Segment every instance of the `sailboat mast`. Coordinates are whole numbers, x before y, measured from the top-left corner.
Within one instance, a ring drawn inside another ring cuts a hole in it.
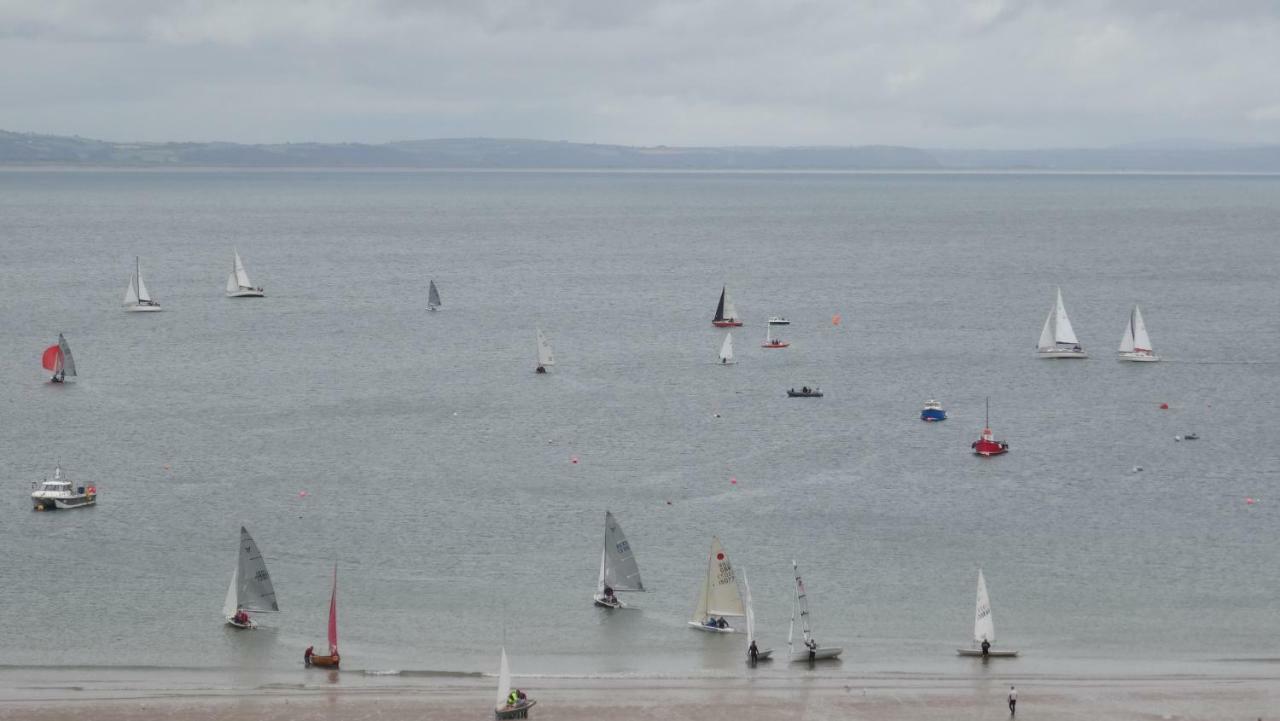
[[[989,395],[986,399],[986,406],[984,426],[985,427],[989,428]]]

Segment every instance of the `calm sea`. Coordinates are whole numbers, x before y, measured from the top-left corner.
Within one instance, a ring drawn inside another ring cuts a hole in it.
[[[742,674],[742,637],[712,637],[687,629],[713,533],[751,580],[763,645],[785,647],[795,558],[805,576],[818,641],[847,648],[844,662],[819,673],[969,674],[976,666],[953,655],[970,638],[977,568],[987,573],[1000,647],[1020,648],[1019,674],[1273,672],[1280,649],[1278,396],[1280,392],[1280,178],[1144,176],[288,172],[4,172],[0,173],[0,545],[0,666],[168,665],[299,670],[302,648],[323,645],[330,574],[337,564],[344,668],[491,672],[504,641],[518,674]],[[263,549],[283,609],[252,634],[228,629],[219,614],[243,523]],[[651,593],[629,598],[640,610],[610,613],[591,607],[606,508],[624,525]],[[96,509],[33,514],[27,494],[56,465],[102,491]],[[1033,348],[1059,285],[1089,361],[1038,361]],[[1132,304],[1140,303],[1162,364],[1118,364],[1115,351]],[[708,323],[724,283],[748,324],[734,333],[739,365],[714,364],[723,333]],[[80,366],[78,383],[51,386],[38,358],[64,332]],[[119,307],[136,254],[163,314],[133,315]],[[234,245],[267,299],[223,298]],[[1013,452],[985,461],[969,454],[990,396],[992,427]],[[536,325],[551,338],[559,364],[549,376],[533,375]],[[789,316],[789,350],[761,350],[766,317]],[[936,396],[952,418],[923,425],[918,408]],[[820,384],[824,400],[788,400],[786,388]],[[445,310],[425,313],[428,280],[439,285]],[[809,674],[778,662],[758,674]]]

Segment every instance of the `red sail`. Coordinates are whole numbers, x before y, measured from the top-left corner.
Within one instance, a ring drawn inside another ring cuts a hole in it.
[[[328,632],[328,638],[330,649],[330,655],[337,655],[338,636],[337,627],[336,592],[336,566],[335,564],[333,575],[333,585],[329,615]]]
[[[56,373],[62,366],[62,354],[60,346],[56,344],[45,349],[42,359],[42,364],[45,369]]]

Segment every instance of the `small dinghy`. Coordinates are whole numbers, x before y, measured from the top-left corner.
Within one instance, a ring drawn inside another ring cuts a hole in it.
[[[151,297],[147,288],[140,270],[140,259],[135,256],[135,271],[131,276],[123,301],[125,312],[157,312],[162,310],[160,304]]]
[[[920,420],[927,422],[937,422],[946,420],[947,417],[946,412],[939,401],[931,399],[925,402],[920,414]]]
[[[1017,650],[997,650],[991,647],[995,644],[995,636],[993,618],[988,592],[982,570],[980,568],[978,575],[973,647],[957,650],[958,655],[968,657],[999,658],[1009,658],[1018,656]]]
[[[727,293],[727,286],[724,286],[712,321],[713,325],[717,327],[739,327],[743,325],[742,321],[739,317],[735,306]]]
[[[1087,354],[1075,334],[1064,306],[1061,290],[1057,289],[1056,302],[1045,321],[1037,347],[1039,358],[1087,358]]]
[[[541,329],[537,327],[537,364],[535,372],[541,374],[546,374],[548,367],[555,365],[555,358],[550,343]]]
[[[1118,350],[1118,360],[1134,362],[1152,362],[1159,361],[1159,357],[1152,351],[1150,339],[1139,308],[1136,304],[1132,311]]]
[[[440,295],[434,282],[432,279],[429,283],[429,294],[427,310],[433,312],[439,310],[442,305]]]
[[[42,359],[42,366],[53,374],[49,382],[56,383],[63,383],[69,379],[73,379],[77,376],[74,360],[69,347],[63,336],[60,332],[57,344],[52,345],[45,349]]]
[[[794,398],[821,398],[825,394],[817,387],[812,387],[804,386],[799,390],[792,388],[787,391],[787,396]]]
[[[604,536],[597,590],[593,597],[594,604],[605,608],[619,609],[628,607],[621,599],[616,596],[616,592],[644,592],[644,588],[636,560],[623,531],[610,512],[606,510]]]
[[[734,633],[740,631],[731,625],[731,620],[745,617],[745,610],[733,568],[718,538],[713,537],[707,561],[706,572],[695,610],[687,625],[702,631],[717,633]]]
[[[339,668],[340,662],[340,655],[338,651],[338,635],[336,601],[336,591],[337,587],[336,568],[336,563],[333,572],[333,578],[328,623],[328,637],[329,653],[325,655],[317,655],[310,652],[313,650],[309,647],[304,655],[304,664],[308,667]]]
[[[511,675],[507,656],[503,646],[500,660],[498,690],[494,714],[495,720],[500,721],[508,719],[523,719],[528,717],[529,709],[535,705],[536,701],[530,698],[520,689],[511,690]]]
[[[754,664],[758,662],[771,660],[773,649],[762,649],[758,647],[755,634],[755,619],[753,611],[751,594],[746,571],[742,568],[742,584],[747,636],[747,659],[749,663]]]
[[[731,365],[736,364],[733,351],[732,337],[732,333],[727,333],[723,342],[718,356],[721,365]]]
[[[227,280],[225,291],[227,297],[235,298],[256,297],[265,297],[264,288],[253,286],[248,276],[237,250],[233,248],[233,268]]]
[[[992,432],[989,426],[989,397],[986,403],[986,421],[981,435],[979,439],[971,444],[974,453],[981,456],[987,457],[1000,455],[1008,452],[1008,446],[1007,442],[995,440]]]
[[[250,616],[250,612],[257,613],[279,612],[272,581],[258,547],[246,528],[242,526],[240,530],[240,538],[236,561],[222,611],[227,623],[235,628],[250,629],[257,625]]]
[[[812,633],[806,590],[798,571],[798,564],[793,559],[793,569],[795,576],[795,591],[792,617],[788,637],[788,647],[791,661],[795,662],[839,659],[843,649],[839,647],[821,647],[815,640]],[[797,617],[800,621],[803,641],[798,649],[794,643],[794,633]]]

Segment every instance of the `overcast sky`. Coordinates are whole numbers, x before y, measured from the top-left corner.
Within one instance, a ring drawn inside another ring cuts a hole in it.
[[[1172,138],[1198,138],[1234,142],[1280,142],[1280,0],[977,0],[971,1],[753,0],[225,0],[0,0],[0,128],[121,140],[356,141],[485,136],[634,144],[715,145],[897,144],[936,147],[1098,146]]]

